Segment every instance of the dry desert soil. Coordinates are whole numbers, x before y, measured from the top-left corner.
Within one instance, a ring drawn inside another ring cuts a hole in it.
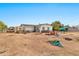
[[[64,33],[63,35],[63,33],[59,36],[61,37],[57,37],[53,35],[46,35],[43,33],[44,34],[36,33],[32,33],[22,34],[8,33],[0,33],[0,56],[79,56],[79,33],[77,32],[74,32],[70,33]],[[47,42],[49,41],[53,41],[54,40],[59,40],[63,46],[63,48],[61,47],[54,46]],[[69,41],[64,39],[64,37],[68,37],[73,39]]]

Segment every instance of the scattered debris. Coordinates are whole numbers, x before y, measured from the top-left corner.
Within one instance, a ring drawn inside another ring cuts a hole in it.
[[[65,40],[71,41],[73,39],[71,38],[66,37]]]
[[[48,41],[49,43],[55,46],[62,47],[63,47],[61,43],[59,42],[61,41],[55,40],[53,41]]]
[[[50,32],[45,34],[46,35],[55,35],[55,32],[51,31]]]
[[[57,33],[54,35],[57,37],[61,36]]]

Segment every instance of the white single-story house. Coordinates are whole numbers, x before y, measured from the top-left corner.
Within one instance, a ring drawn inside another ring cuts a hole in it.
[[[49,24],[41,24],[37,25],[36,29],[37,27],[36,31],[42,32],[51,31],[52,29],[51,30],[52,26]]]
[[[24,31],[24,32],[45,32],[45,31],[50,31],[50,28],[52,28],[52,26],[50,24],[38,24],[39,25],[21,24],[20,26],[17,27],[15,27],[15,31]],[[51,30],[52,30],[52,29]]]

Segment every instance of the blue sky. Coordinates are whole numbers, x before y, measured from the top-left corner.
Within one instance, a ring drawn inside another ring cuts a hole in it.
[[[22,24],[32,24],[47,23],[52,23],[54,21],[58,20],[62,22],[62,23],[66,25],[67,24],[71,25],[75,25],[79,24],[79,4],[75,3],[76,4],[72,3],[70,4],[66,3],[62,3],[64,4],[60,3],[48,3],[50,4],[46,3],[38,3],[40,4],[36,3],[24,3],[26,4],[22,3],[17,4],[19,3],[14,4],[16,3],[12,4],[12,3],[7,4],[9,3],[4,4],[6,3],[2,4],[1,2],[0,7],[0,20],[5,22],[8,26],[12,26]]]

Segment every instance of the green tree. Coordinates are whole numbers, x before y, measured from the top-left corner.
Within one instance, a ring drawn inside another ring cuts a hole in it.
[[[0,31],[3,32],[7,27],[7,26],[4,22],[0,21]]]
[[[53,28],[54,32],[55,30],[58,31],[59,31],[59,30],[61,26],[61,22],[60,21],[56,21],[52,23]]]

